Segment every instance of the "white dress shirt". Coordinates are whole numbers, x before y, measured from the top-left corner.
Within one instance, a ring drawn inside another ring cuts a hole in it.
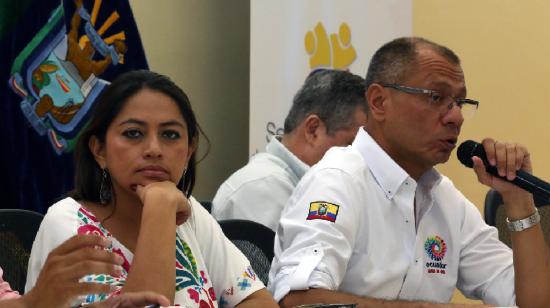
[[[353,144],[344,148],[332,148],[300,181],[282,214],[275,241],[275,255],[270,273],[269,289],[279,301],[291,290],[318,288],[341,291],[361,296],[397,300],[421,300],[435,302],[449,302],[456,286],[469,298],[482,299],[485,303],[497,305],[515,305],[514,276],[511,250],[498,240],[496,229],[485,224],[477,208],[456,189],[450,180],[433,169],[422,176],[418,183],[390,158],[364,130],[360,129]]]
[[[300,179],[309,167],[291,152],[278,140],[278,136],[273,136],[266,147],[266,152],[257,154],[250,158],[249,163],[231,175],[219,188],[213,200],[212,214],[217,220],[230,219],[242,219],[255,221],[266,226],[275,231],[282,211],[292,192]]]

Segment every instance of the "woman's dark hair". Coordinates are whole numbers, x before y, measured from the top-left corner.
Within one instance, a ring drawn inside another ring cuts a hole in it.
[[[146,70],[137,70],[122,74],[107,87],[100,95],[97,100],[95,109],[89,123],[77,140],[75,151],[75,189],[68,194],[78,200],[83,200],[100,203],[100,187],[102,179],[102,171],[95,160],[89,146],[89,140],[93,135],[101,142],[105,143],[106,134],[109,126],[125,105],[128,99],[143,89],[148,89],[160,92],[172,98],[176,103],[187,125],[189,145],[198,143],[200,134],[206,137],[197,122],[187,95],[168,77]],[[185,175],[176,186],[188,197],[191,195],[195,182],[196,174],[196,149],[190,159]]]

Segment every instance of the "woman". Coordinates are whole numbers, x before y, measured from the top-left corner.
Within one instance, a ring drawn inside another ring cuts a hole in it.
[[[87,303],[101,300],[121,292],[152,291],[165,296],[177,305],[194,307],[239,306],[277,306],[251,268],[247,259],[223,234],[219,226],[209,214],[191,195],[195,179],[195,152],[198,142],[200,129],[186,94],[167,77],[148,71],[134,71],[122,75],[109,86],[98,99],[96,109],[88,127],[83,132],[76,146],[76,187],[69,197],[58,202],[49,209],[42,223],[31,252],[26,290],[32,287],[49,251],[74,234],[99,234],[112,240],[111,250],[125,259],[117,275],[87,275],[82,281],[102,281],[114,287],[111,294],[88,295],[83,301]]]

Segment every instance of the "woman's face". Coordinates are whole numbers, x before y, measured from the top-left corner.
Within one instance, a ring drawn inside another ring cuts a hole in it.
[[[190,146],[187,125],[176,102],[170,97],[160,92],[148,89],[143,89],[130,97],[108,128],[104,145],[95,136],[90,139],[90,148],[101,168],[107,168],[110,174],[115,192],[120,193],[134,191],[138,185],[145,186],[153,182],[162,181],[171,181],[177,184],[183,175],[194,149],[194,143]]]

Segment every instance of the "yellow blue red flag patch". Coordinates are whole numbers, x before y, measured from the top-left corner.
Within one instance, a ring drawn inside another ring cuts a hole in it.
[[[317,219],[330,221],[331,222],[335,222],[338,214],[339,209],[339,205],[323,201],[310,202],[309,212],[306,220],[313,220]]]

